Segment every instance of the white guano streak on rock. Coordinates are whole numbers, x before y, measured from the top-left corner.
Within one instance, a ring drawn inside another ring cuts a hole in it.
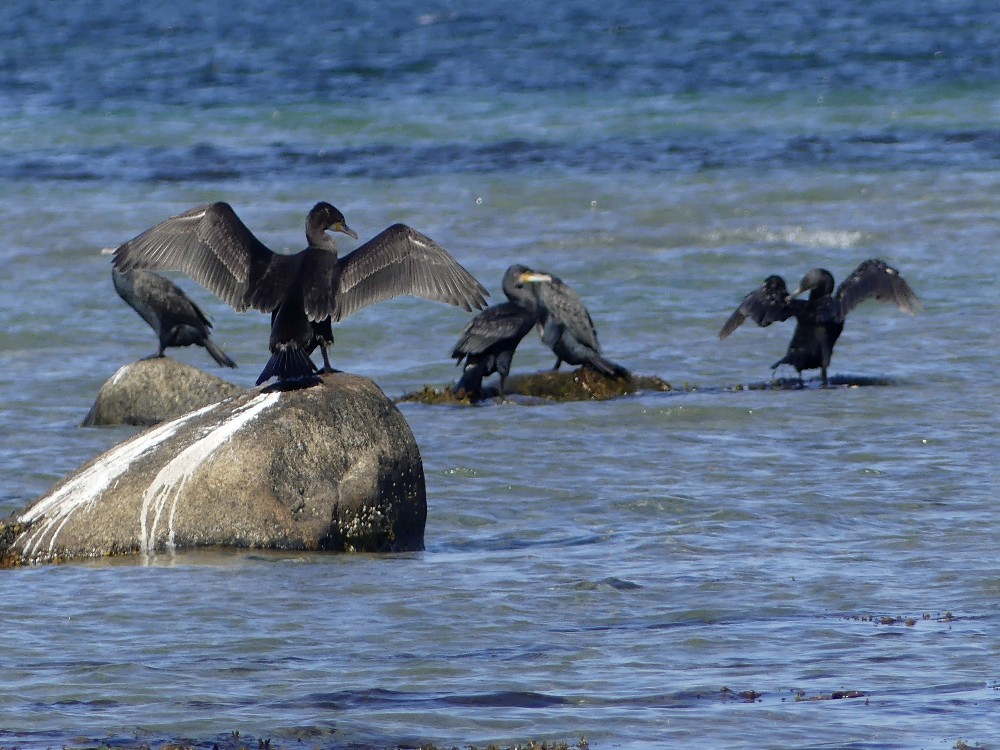
[[[93,504],[115,481],[129,470],[133,462],[172,436],[188,421],[213,408],[212,404],[163,424],[138,437],[111,450],[99,461],[83,471],[70,481],[29,508],[18,518],[19,522],[33,525],[16,540],[15,545],[27,536],[24,546],[24,556],[34,556],[44,543],[45,538],[49,536],[48,553],[52,553],[61,530],[77,510]]]
[[[167,545],[174,548],[174,533],[173,520],[182,489],[198,468],[208,459],[227,441],[246,424],[279,400],[280,392],[259,395],[233,413],[226,421],[206,427],[202,432],[203,436],[183,450],[160,470],[143,495],[143,502],[140,514],[140,548],[143,555],[148,556],[155,552],[157,528],[169,502],[168,531]]]
[[[110,380],[110,385],[115,385],[126,373],[132,366],[132,362],[121,367],[115,372]]]

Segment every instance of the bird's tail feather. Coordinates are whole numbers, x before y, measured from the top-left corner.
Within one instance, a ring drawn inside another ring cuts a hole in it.
[[[615,378],[625,378],[627,379],[632,377],[631,372],[626,368],[598,355],[593,357],[590,363],[594,369],[603,374]]]
[[[278,346],[255,383],[259,385],[275,376],[280,380],[286,380],[298,378],[312,378],[316,372],[316,366],[302,348],[295,344]]]
[[[236,368],[237,364],[210,339],[206,337],[203,342],[203,346],[214,360],[221,366]]]

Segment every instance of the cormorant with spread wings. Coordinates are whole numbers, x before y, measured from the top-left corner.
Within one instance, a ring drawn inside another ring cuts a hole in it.
[[[468,311],[485,307],[486,289],[436,242],[407,225],[394,224],[343,258],[338,258],[336,244],[327,231],[344,233],[356,240],[357,234],[347,226],[343,213],[327,202],[316,203],[306,218],[307,249],[288,255],[273,252],[252,234],[228,203],[218,202],[191,209],[168,219],[119,246],[114,253],[114,266],[123,271],[141,268],[184,272],[239,312],[251,308],[273,315],[269,347],[272,355],[257,381],[258,385],[273,377],[285,380],[315,377],[316,368],[308,354],[317,344],[323,351],[325,366],[330,367],[325,347],[332,343],[322,332],[326,320],[338,321],[367,306],[399,295],[408,294],[461,307]]]
[[[719,338],[724,339],[749,318],[762,327],[794,316],[797,321],[796,329],[784,357],[772,365],[772,371],[784,363],[797,368],[800,384],[803,370],[820,368],[824,387],[829,384],[827,373],[834,345],[842,331],[847,314],[866,299],[873,299],[897,305],[899,309],[912,315],[922,307],[920,300],[896,269],[877,259],[870,259],[861,263],[834,292],[834,278],[830,272],[821,268],[811,269],[802,279],[797,289],[789,295],[784,279],[776,275],[769,276],[761,287],[749,293],[720,329]],[[806,291],[810,292],[808,300],[796,299]]]

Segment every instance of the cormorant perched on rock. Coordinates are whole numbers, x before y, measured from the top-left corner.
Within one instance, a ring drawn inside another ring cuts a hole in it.
[[[802,279],[797,289],[789,295],[783,278],[775,275],[767,277],[762,287],[749,293],[721,328],[718,337],[723,340],[749,317],[763,328],[776,321],[783,321],[793,316],[797,319],[797,325],[785,356],[772,365],[772,371],[784,363],[796,368],[801,384],[803,370],[821,368],[823,386],[828,385],[827,371],[834,345],[842,331],[847,314],[862,302],[870,298],[896,305],[901,311],[913,314],[922,307],[921,302],[897,270],[878,259],[870,259],[861,263],[834,292],[834,279],[830,272],[821,268],[812,269]],[[806,291],[810,292],[808,300],[795,299]]]
[[[306,355],[310,357],[316,348],[320,348],[324,364],[323,368],[320,372],[329,373],[340,372],[330,365],[328,350],[333,346],[334,340],[331,318],[327,317],[321,321],[310,321],[311,335],[308,343],[304,347]],[[276,310],[271,315],[272,327],[276,316]]]
[[[250,232],[228,203],[218,202],[191,209],[168,219],[116,248],[114,265],[124,271],[139,267],[182,271],[239,311],[251,308],[273,314],[269,346],[272,356],[258,379],[258,385],[274,376],[282,380],[314,377],[316,369],[308,355],[309,347],[321,346],[327,364],[326,342],[318,339],[311,322],[338,321],[371,304],[405,294],[455,305],[469,311],[484,308],[486,290],[436,242],[402,223],[391,226],[346,256],[338,259],[336,245],[328,230],[358,237],[347,225],[341,212],[327,202],[316,203],[306,218],[307,249],[291,255],[273,253]]]
[[[501,395],[503,394],[505,380],[509,373],[515,349],[527,333],[539,322],[535,292],[525,286],[539,276],[523,265],[511,265],[505,273],[501,284],[508,301],[487,308],[469,322],[450,355],[460,364],[464,361],[463,373],[453,391],[457,393],[464,391],[472,399],[480,399],[483,378],[495,372],[499,374]]]
[[[543,272],[531,272],[530,282],[534,290],[538,310],[542,341],[555,353],[557,360],[553,369],[558,369],[563,360],[572,365],[584,365],[607,376],[628,378],[632,375],[627,369],[603,357],[591,317],[577,293],[556,276]]]
[[[173,282],[154,273],[143,270],[124,272],[112,268],[113,284],[119,296],[137,312],[153,329],[158,334],[159,344],[155,357],[163,357],[165,348],[187,346],[193,344],[204,347],[219,365],[234,368],[238,365],[210,339],[211,323],[200,308]]]

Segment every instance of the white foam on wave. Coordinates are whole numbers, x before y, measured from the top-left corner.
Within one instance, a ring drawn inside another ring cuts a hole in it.
[[[757,227],[716,230],[707,233],[707,238],[713,243],[723,243],[737,241],[748,241],[761,243],[798,245],[808,247],[818,247],[844,249],[856,247],[863,242],[865,235],[862,231],[839,229],[817,229],[798,226],[770,227],[766,226],[755,226]]]

